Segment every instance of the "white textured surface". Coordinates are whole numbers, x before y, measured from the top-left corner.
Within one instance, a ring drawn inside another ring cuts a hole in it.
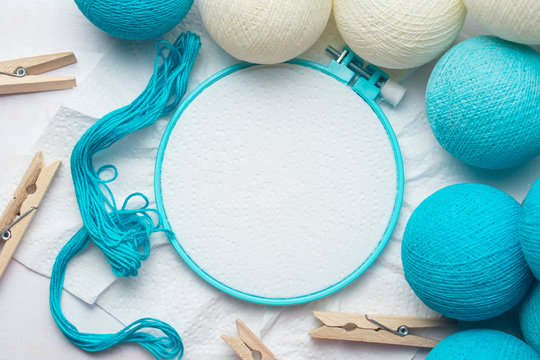
[[[53,360],[62,359],[93,360],[119,359],[148,360],[148,353],[142,351],[137,345],[133,344],[116,348],[110,351],[98,353],[88,353],[75,346],[66,339],[57,327],[50,313],[48,300],[49,296],[49,279],[29,270],[16,261],[12,261],[4,274],[0,283],[0,306],[3,310],[0,326],[0,341],[1,349],[0,360],[27,359]],[[92,307],[64,291],[62,299],[62,306],[69,319],[78,325],[80,331],[115,332],[122,328],[122,324],[97,306]]]
[[[515,0],[510,2],[495,0],[463,0],[468,10],[473,17],[487,29],[497,36],[510,41],[532,45],[540,45],[540,1],[536,0]]]
[[[334,14],[339,31],[352,50],[369,62],[381,66],[396,69],[410,68],[422,65],[432,60],[442,53],[453,43],[463,24],[466,14],[466,10],[462,0],[334,0]]]
[[[431,133],[423,108],[424,89],[432,63],[412,74],[404,81],[409,91],[397,109],[382,105],[400,140],[405,159],[406,183],[406,198],[396,232],[378,260],[364,275],[348,287],[333,296],[302,306],[277,308],[253,305],[233,299],[215,289],[196,276],[180,259],[169,245],[154,250],[137,278],[121,279],[99,295],[104,286],[90,281],[101,266],[101,253],[85,254],[92,269],[80,267],[76,258],[68,271],[68,278],[80,276],[87,282],[76,282],[77,290],[98,298],[97,303],[125,324],[143,316],[155,316],[173,324],[181,334],[186,346],[186,359],[238,359],[219,337],[221,333],[235,334],[235,318],[240,317],[266,341],[279,359],[359,359],[410,360],[417,349],[381,345],[312,340],[306,333],[318,324],[311,314],[312,309],[418,316],[437,316],[418,301],[403,278],[400,261],[400,238],[407,220],[414,208],[429,194],[448,184],[466,181],[484,182],[507,191],[519,201],[523,199],[533,181],[540,175],[540,162],[538,158],[523,167],[502,172],[479,171],[462,164],[443,151]],[[56,74],[76,74],[79,88],[66,91],[0,97],[0,121],[3,128],[0,159],[4,171],[0,179],[0,195],[8,196],[14,188],[7,177],[18,179],[26,166],[24,153],[28,153],[62,103],[95,117],[124,104],[138,94],[147,81],[151,68],[146,59],[153,59],[153,42],[125,42],[112,39],[90,25],[71,1],[4,0],[0,17],[4,35],[0,39],[0,57],[4,59],[74,49],[79,58],[78,64],[58,70]],[[132,344],[99,354],[82,353],[70,345],[53,323],[47,309],[48,279],[37,276],[28,277],[25,268],[13,262],[0,282],[0,301],[3,312],[0,333],[1,359],[26,358],[54,359],[63,358],[148,358],[149,352]],[[203,47],[190,80],[192,88],[211,74],[235,62],[205,33],[196,6],[176,30],[164,36],[170,40],[181,30],[190,29],[202,35]],[[85,306],[68,297],[62,301],[66,316],[82,331],[114,331],[120,327],[98,309]],[[326,63],[329,59],[323,52],[327,44],[340,48],[343,43],[331,20],[320,41],[301,56]],[[67,240],[61,235],[50,238],[51,242],[31,247],[35,259],[48,248]],[[147,151],[154,151],[160,137],[154,134],[136,138]],[[486,32],[473,21],[468,21],[459,40]],[[40,216],[46,216],[48,207],[59,198],[52,198],[43,203]],[[23,243],[38,241],[38,233],[24,238]],[[73,114],[75,120],[93,122],[89,117]],[[30,268],[36,268],[29,257],[23,263]],[[104,52],[107,57],[91,72]],[[69,196],[69,186],[58,197]],[[63,216],[50,220],[62,223]],[[507,320],[499,328],[508,329]],[[16,258],[26,256],[19,250]],[[110,272],[106,264],[102,272]],[[59,171],[68,171],[64,165]],[[0,200],[0,209],[6,203]],[[147,170],[150,178],[153,170]]]
[[[216,280],[238,291],[262,297],[287,298],[311,294],[336,284],[357,269],[375,249],[388,226],[397,192],[396,166],[390,141],[382,124],[371,108],[354,91],[327,75],[315,70],[295,65],[276,65],[244,69],[219,80],[198,95],[181,116],[172,132],[165,152],[162,171],[162,197],[168,220],[182,248],[197,265]]]
[[[282,62],[293,58],[304,52],[316,42],[326,27],[332,8],[332,0],[275,0],[271,1],[263,0],[198,0],[198,4],[204,24],[213,38],[220,46],[237,59],[255,63],[270,64]]]

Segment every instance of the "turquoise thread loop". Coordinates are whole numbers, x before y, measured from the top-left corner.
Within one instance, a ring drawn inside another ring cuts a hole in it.
[[[112,165],[104,165],[97,170],[97,181],[103,184],[104,184],[112,182],[117,179],[118,175],[118,171],[116,167]],[[107,179],[103,179],[100,174],[108,170],[113,170],[113,175],[111,178]]]
[[[166,115],[177,107],[186,91],[189,73],[200,48],[199,36],[188,32],[180,35],[173,45],[165,41],[157,41],[156,46],[157,54],[154,65],[154,72],[146,88],[131,104],[107,114],[86,131],[73,149],[71,160],[72,176],[79,208],[84,225],[61,250],[54,264],[51,278],[49,303],[54,320],[67,338],[74,344],[87,351],[100,351],[124,342],[135,342],[145,347],[158,359],[171,359],[183,355],[183,345],[179,334],[168,324],[152,318],[139,319],[115,334],[100,334],[82,333],[68,321],[62,312],[60,303],[66,268],[70,260],[84,249],[92,241],[102,250],[115,276],[136,276],[142,263],[150,254],[150,235],[156,232],[166,232],[170,237],[170,230],[163,228],[161,218],[156,209],[148,208],[150,202],[144,194],[136,192],[128,196],[119,209],[108,184],[117,178],[118,172],[114,165],[106,165],[94,170],[93,156],[108,148],[119,140],[133,132],[154,124],[159,117]],[[133,209],[128,209],[129,201],[135,198],[143,199],[143,205]],[[147,329],[158,329],[164,336],[155,336],[143,331]],[[112,177],[105,179],[101,178],[102,173],[108,170],[114,171]],[[151,215],[157,218],[155,222]]]

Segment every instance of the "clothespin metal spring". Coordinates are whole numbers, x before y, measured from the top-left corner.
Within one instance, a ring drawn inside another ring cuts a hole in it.
[[[10,224],[3,230],[1,234],[2,240],[6,241],[10,239],[11,239],[11,233],[10,229],[16,224],[20,221],[26,216],[33,211],[37,209],[37,207],[31,207],[31,208],[19,216]]]
[[[2,71],[0,71],[0,74],[15,77],[23,77],[27,75],[27,72],[25,68],[23,67],[19,67],[13,72],[15,73],[10,73]]]
[[[382,329],[399,336],[407,336],[409,333],[409,329],[406,325],[402,325],[398,327],[397,331],[392,329],[377,321],[373,319],[368,315],[365,315],[366,320],[367,320],[381,327]]]

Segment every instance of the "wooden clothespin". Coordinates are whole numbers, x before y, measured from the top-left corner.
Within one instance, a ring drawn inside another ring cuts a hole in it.
[[[51,75],[47,76],[39,74],[60,68],[77,62],[73,52],[65,52],[61,53],[23,58],[5,61],[0,61],[0,95],[9,94],[34,92],[67,89],[77,86],[75,77],[71,76],[63,76]]]
[[[0,254],[0,277],[1,277],[14,254],[16,249],[25,233],[53,179],[60,164],[59,160],[45,167],[43,163],[43,156],[40,150],[34,157],[17,188],[0,219],[1,240],[4,244]]]
[[[252,353],[257,351],[260,355],[260,360],[274,360],[275,358],[273,354],[253,332],[247,327],[245,323],[238,319],[237,324],[238,332],[239,336],[221,335],[222,339],[229,345],[242,360],[256,360]]]
[[[440,341],[415,335],[409,333],[410,329],[415,328],[429,328],[446,326],[451,325],[454,321],[447,319],[429,319],[410,317],[400,317],[373,315],[326,312],[322,312],[314,311],[314,316],[320,320],[324,324],[314,329],[309,333],[313,338],[340,340],[400,345],[432,348]]]

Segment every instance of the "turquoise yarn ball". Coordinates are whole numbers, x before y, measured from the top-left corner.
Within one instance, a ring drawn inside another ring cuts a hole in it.
[[[538,179],[531,188],[523,204],[523,213],[521,221],[521,242],[524,255],[527,262],[537,280],[540,280],[540,179]]]
[[[500,169],[513,167],[525,163],[540,153],[540,54],[530,47],[513,43],[491,36],[479,36],[467,40],[453,47],[437,63],[428,81],[426,92],[426,105],[427,115],[435,137],[443,148],[454,156],[467,164],[486,169]]]
[[[402,261],[405,278],[418,297],[430,308],[448,317],[466,321],[484,320],[500,315],[519,303],[526,293],[534,279],[525,261],[520,245],[519,222],[522,210],[520,204],[507,194],[490,186],[478,184],[458,184],[441,189],[424,200],[411,215],[405,230],[402,243]]]
[[[75,2],[86,18],[103,31],[113,36],[125,39],[134,40],[142,40],[155,38],[169,31],[181,22],[192,6],[193,0],[75,0]]]
[[[540,358],[535,351],[522,341],[511,335],[500,331],[484,329],[474,329],[456,333],[442,340],[427,356],[425,360],[530,360],[539,360]]]
[[[536,283],[528,294],[521,307],[520,312],[520,324],[524,338],[530,346],[536,350],[536,352],[540,354],[540,284]]]

